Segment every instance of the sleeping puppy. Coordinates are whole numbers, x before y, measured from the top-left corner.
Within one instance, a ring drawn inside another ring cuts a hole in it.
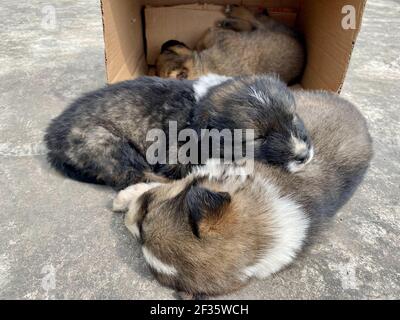
[[[301,118],[296,111],[296,103],[292,91],[283,83],[273,76],[250,76],[233,78],[209,75],[201,78],[194,86],[198,103],[193,119],[193,127],[198,131],[204,128],[222,130],[226,129],[243,128],[254,130],[254,158],[259,161],[276,165],[285,168],[292,173],[301,169],[312,160],[314,152],[312,142]],[[208,87],[210,84],[219,82],[217,86]],[[221,158],[224,150],[221,144]]]
[[[300,92],[295,93],[298,110],[314,142],[315,152],[314,160],[297,173],[290,173],[278,167],[248,160],[229,165],[219,164],[217,159],[210,160],[205,166],[197,168],[184,179],[166,184],[138,184],[120,192],[114,201],[114,211],[128,211],[125,217],[125,224],[140,241],[145,260],[159,282],[193,298],[225,294],[241,288],[253,278],[264,278],[280,270],[292,262],[305,243],[312,227],[337,211],[351,195],[365,173],[372,156],[371,139],[364,119],[353,105],[336,95],[323,92]]]
[[[210,73],[232,76],[272,73],[278,74],[283,81],[290,84],[299,78],[303,70],[305,62],[305,49],[300,37],[290,28],[264,15],[255,16],[244,7],[231,6],[227,13],[227,18],[219,22],[217,26],[209,29],[203,38],[198,42],[196,50],[192,50],[183,43],[175,40],[168,41],[162,45],[161,52],[156,62],[156,74],[162,78],[195,79],[205,74]]]
[[[161,149],[167,150],[175,142],[179,149],[186,141],[169,141],[170,129],[169,125],[172,121],[176,122],[177,134],[184,129],[190,129],[201,134],[201,129],[226,129],[230,131],[237,129],[253,129],[257,136],[253,146],[258,159],[278,165],[294,171],[310,161],[312,154],[312,146],[301,120],[296,114],[294,98],[290,90],[278,79],[269,76],[231,78],[214,75],[210,75],[195,81],[181,81],[151,77],[145,77],[112,85],[85,95],[74,102],[59,116],[55,118],[47,129],[45,140],[48,150],[48,159],[54,167],[70,177],[82,181],[106,184],[118,190],[142,181],[163,181],[163,177],[178,179],[184,177],[193,164],[173,163],[167,159],[166,163],[154,163],[148,160],[147,152],[154,144],[154,140],[147,137],[151,129],[157,129],[165,133],[166,141],[162,141]],[[201,149],[203,156],[207,150]]]

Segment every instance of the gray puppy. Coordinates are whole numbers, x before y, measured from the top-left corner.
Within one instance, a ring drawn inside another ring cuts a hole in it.
[[[311,144],[301,120],[296,114],[293,95],[286,85],[276,78],[265,76],[232,78],[210,75],[193,82],[145,77],[112,85],[85,95],[73,103],[61,115],[54,119],[48,128],[45,138],[48,149],[48,158],[53,166],[71,177],[82,181],[101,183],[120,189],[141,181],[158,181],[163,176],[175,179],[183,177],[190,169],[190,165],[159,164],[151,165],[146,160],[146,151],[153,142],[145,140],[149,129],[162,129],[168,138],[170,121],[176,121],[178,131],[189,128],[198,131],[202,128],[216,127],[218,129],[254,129],[257,135],[255,154],[258,159],[286,167],[290,170],[294,170],[309,161],[312,155]],[[166,150],[172,142],[167,140],[165,146]]]
[[[139,238],[145,260],[156,277],[161,283],[191,297],[210,296],[228,293],[245,285],[253,278],[264,278],[280,270],[292,262],[308,238],[311,229],[338,210],[350,197],[366,171],[372,156],[372,144],[364,118],[353,105],[336,95],[320,92],[296,92],[295,96],[299,113],[303,118],[313,140],[315,149],[315,159],[300,171],[291,174],[279,167],[259,162],[243,161],[236,164],[224,165],[212,159],[204,166],[197,168],[184,179],[165,184],[150,184],[140,183],[120,192],[114,202],[114,211],[128,211],[125,217],[125,224],[132,233]]]

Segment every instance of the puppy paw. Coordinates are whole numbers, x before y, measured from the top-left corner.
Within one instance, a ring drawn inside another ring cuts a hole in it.
[[[140,195],[149,190],[161,184],[159,183],[140,183],[129,186],[128,188],[127,188],[119,192],[113,202],[113,206],[112,210],[115,212],[126,212],[128,209],[132,201],[137,199]]]
[[[133,185],[119,192],[113,202],[112,210],[115,212],[125,212],[128,210],[130,202],[131,202],[131,195],[134,191],[135,187],[135,185]]]

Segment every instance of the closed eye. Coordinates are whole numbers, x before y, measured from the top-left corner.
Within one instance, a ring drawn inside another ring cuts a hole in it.
[[[149,205],[153,198],[153,194],[151,192],[147,192],[141,196],[141,201],[142,201],[140,209],[140,218],[137,223],[137,224],[139,231],[139,240],[142,245],[144,244],[145,238],[143,227],[144,222],[148,214]]]
[[[138,222],[139,236],[139,242],[142,246],[144,243],[144,237],[143,226],[143,222],[139,223]]]

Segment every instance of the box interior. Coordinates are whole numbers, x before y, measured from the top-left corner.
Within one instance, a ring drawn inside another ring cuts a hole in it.
[[[366,0],[210,0],[206,1],[190,0],[101,0],[103,18],[106,68],[108,83],[113,83],[148,74],[149,70],[149,64],[153,64],[160,47],[166,37],[178,37],[189,45],[193,45],[199,37],[213,22],[221,17],[222,13],[214,5],[236,4],[264,8],[268,9],[272,17],[296,28],[303,34],[306,41],[307,55],[307,64],[300,85],[306,89],[323,89],[336,92],[340,92],[347,70],[354,44],[360,28],[362,16]],[[353,5],[356,11],[356,29],[342,29],[343,14],[341,9],[346,5]],[[198,6],[192,7],[187,5],[199,5],[206,12],[199,12],[195,10]],[[167,8],[179,5],[181,11],[177,12],[178,8]],[[150,12],[147,8],[151,7]]]

